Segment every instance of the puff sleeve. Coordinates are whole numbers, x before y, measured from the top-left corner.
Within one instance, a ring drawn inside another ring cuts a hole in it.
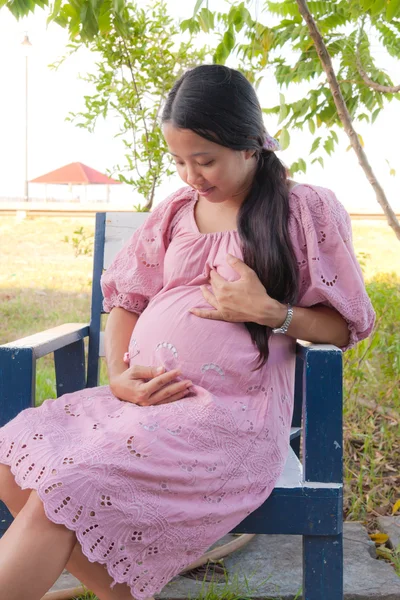
[[[162,289],[164,260],[169,241],[170,227],[172,221],[179,208],[191,199],[190,188],[185,187],[172,194],[152,211],[146,220],[134,233],[115,257],[112,263],[101,277],[101,285],[103,296],[103,307],[105,312],[110,312],[113,307],[121,307],[129,311],[139,314],[143,312],[152,297]]]
[[[368,295],[366,291],[362,272],[353,248],[351,222],[349,215],[332,191],[321,187],[304,185],[297,185],[291,193],[289,223],[289,230],[299,269],[300,283],[297,305],[303,307],[310,307],[320,303],[337,310],[348,324],[350,335],[348,346],[340,348],[344,351],[352,347],[358,342],[370,335],[375,322],[375,313]]]

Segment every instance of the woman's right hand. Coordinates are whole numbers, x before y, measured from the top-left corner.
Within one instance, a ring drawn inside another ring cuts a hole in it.
[[[191,380],[186,380],[175,382],[174,381],[181,372],[177,369],[166,372],[164,368],[150,367],[135,365],[110,379],[110,388],[113,394],[121,400],[142,406],[148,406],[159,404],[169,403],[183,398],[188,394],[188,390],[192,385]]]

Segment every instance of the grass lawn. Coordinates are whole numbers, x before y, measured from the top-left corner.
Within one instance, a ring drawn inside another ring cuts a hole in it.
[[[13,217],[2,217],[0,224],[0,344],[67,322],[88,322],[90,313],[90,299],[92,258],[87,256],[75,257],[72,246],[62,241],[65,235],[72,237],[75,230],[82,226],[87,233],[94,231],[94,218],[70,218],[38,217],[18,221]],[[400,498],[400,417],[400,334],[395,332],[388,337],[388,350],[394,355],[390,368],[382,362],[385,358],[369,346],[367,350],[372,357],[366,361],[359,355],[345,356],[345,385],[346,393],[344,417],[345,455],[345,517],[351,520],[364,520],[370,532],[376,531],[376,517],[383,514],[391,514],[392,505]],[[394,273],[400,282],[399,242],[385,221],[370,221],[354,220],[353,225],[354,246],[362,261],[366,282],[383,273]],[[37,370],[37,404],[50,397],[55,397],[55,381],[52,356],[39,359]],[[393,316],[393,327],[397,329],[400,316]],[[399,286],[398,308],[400,313],[400,290]],[[378,402],[380,412],[372,405]],[[103,367],[102,382],[106,381]]]

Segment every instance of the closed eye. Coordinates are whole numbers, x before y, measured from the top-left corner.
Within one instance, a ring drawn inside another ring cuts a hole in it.
[[[198,166],[203,166],[203,167],[207,166],[211,166],[215,161],[216,160],[212,160],[207,163],[202,164],[197,162]],[[184,163],[175,161],[175,164],[183,167]]]

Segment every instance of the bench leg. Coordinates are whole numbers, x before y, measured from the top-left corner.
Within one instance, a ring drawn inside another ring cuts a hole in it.
[[[303,600],[343,600],[343,543],[342,534],[335,536],[303,536]]]

